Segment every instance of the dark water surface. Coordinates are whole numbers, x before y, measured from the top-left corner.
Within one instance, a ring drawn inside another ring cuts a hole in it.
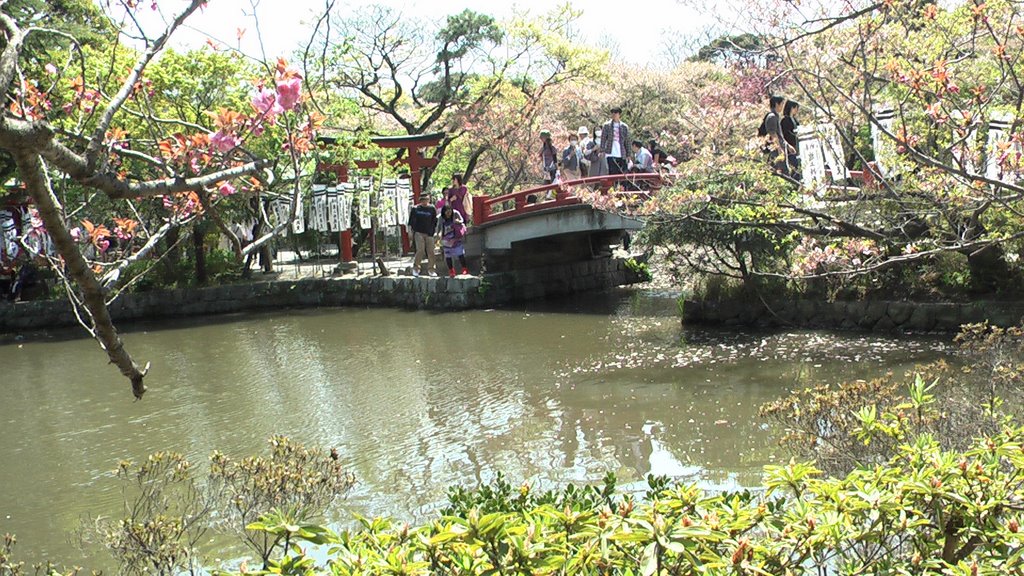
[[[347,523],[349,511],[421,519],[443,503],[448,485],[488,482],[501,470],[513,483],[525,480],[542,485],[597,481],[609,470],[628,483],[651,473],[682,477],[715,489],[751,486],[759,482],[762,466],[778,458],[770,432],[757,415],[758,407],[792,389],[817,382],[869,377],[936,358],[947,351],[944,341],[804,331],[763,333],[681,328],[671,296],[645,292],[623,291],[520,309],[443,314],[376,309],[343,309],[232,316],[205,322],[130,326],[125,342],[138,360],[152,363],[145,400],[133,402],[128,386],[91,340],[36,336],[0,344],[0,531],[17,533],[21,559],[75,561],[83,556],[67,540],[83,517],[118,513],[122,496],[112,472],[120,459],[140,459],[157,450],[177,450],[202,463],[214,448],[237,457],[265,450],[266,438],[279,432],[310,444],[337,447],[360,482],[333,520]]]

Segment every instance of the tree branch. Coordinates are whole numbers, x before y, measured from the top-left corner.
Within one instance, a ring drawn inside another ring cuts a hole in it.
[[[53,193],[42,159],[33,152],[13,151],[13,155],[18,166],[20,175],[33,198],[50,237],[66,263],[68,272],[81,290],[82,301],[92,320],[95,337],[106,352],[111,361],[131,383],[132,392],[136,399],[141,399],[146,390],[143,381],[147,369],[140,369],[126,350],[109,314],[101,285],[76,245],[63,221],[59,204]]]
[[[105,110],[97,124],[86,151],[86,157],[91,168],[96,168],[106,134],[116,114],[130,96],[147,65],[163,48],[171,35],[193,12],[206,3],[206,0],[192,0],[188,7],[174,19],[161,36],[155,40],[139,58],[130,74]]]

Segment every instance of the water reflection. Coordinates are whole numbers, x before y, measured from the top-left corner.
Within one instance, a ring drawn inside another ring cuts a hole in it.
[[[449,484],[473,485],[492,480],[500,470],[512,481],[526,480],[543,485],[597,481],[611,470],[628,483],[651,473],[691,479],[711,487],[732,488],[756,483],[763,465],[773,458],[773,443],[757,415],[758,406],[793,388],[815,381],[870,376],[944,353],[939,341],[840,336],[811,332],[766,334],[680,329],[673,299],[625,292],[603,297],[524,309],[445,314],[351,309],[240,316],[211,324],[136,325],[125,339],[137,357],[153,363],[146,400],[133,403],[127,388],[89,340],[29,341],[0,346],[4,400],[0,408],[0,531],[16,532],[27,558],[76,558],[62,535],[76,526],[82,513],[115,514],[122,498],[110,472],[120,458],[138,459],[155,450],[180,450],[200,462],[215,448],[236,456],[263,450],[266,437],[279,432],[308,443],[337,447],[360,481],[346,509],[415,520],[442,504]]]

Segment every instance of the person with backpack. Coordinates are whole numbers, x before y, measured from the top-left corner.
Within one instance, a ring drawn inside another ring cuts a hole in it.
[[[768,103],[770,111],[766,114],[758,130],[758,135],[764,139],[765,143],[762,149],[766,155],[769,163],[777,173],[789,175],[789,169],[787,161],[788,153],[796,154],[796,149],[785,142],[781,127],[781,117],[786,99],[780,96],[771,96]]]
[[[455,277],[456,273],[453,259],[458,258],[461,268],[461,274],[469,274],[465,258],[464,239],[466,232],[466,227],[460,213],[454,210],[450,204],[446,204],[442,209],[442,213],[437,225],[437,233],[441,236],[441,240],[445,262],[448,268],[450,277]]]

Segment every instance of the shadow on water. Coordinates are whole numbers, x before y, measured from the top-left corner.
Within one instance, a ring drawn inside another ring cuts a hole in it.
[[[586,293],[541,301],[514,304],[500,307],[495,310],[506,312],[525,312],[608,316],[623,313],[624,302],[629,309],[624,313],[642,316],[677,316],[677,293],[643,291],[627,288],[617,288],[606,291]],[[361,306],[341,306],[337,307],[283,307],[279,309],[229,313],[183,318],[162,318],[132,321],[121,321],[116,323],[118,330],[126,334],[153,332],[163,330],[186,330],[202,326],[229,325],[242,321],[271,319],[283,315],[301,317],[307,317],[347,310],[393,310],[397,313],[428,315],[468,314],[481,311],[420,310],[400,308]],[[0,333],[0,346],[28,342],[62,342],[90,338],[81,326],[73,326],[41,330],[30,330],[14,333]]]

